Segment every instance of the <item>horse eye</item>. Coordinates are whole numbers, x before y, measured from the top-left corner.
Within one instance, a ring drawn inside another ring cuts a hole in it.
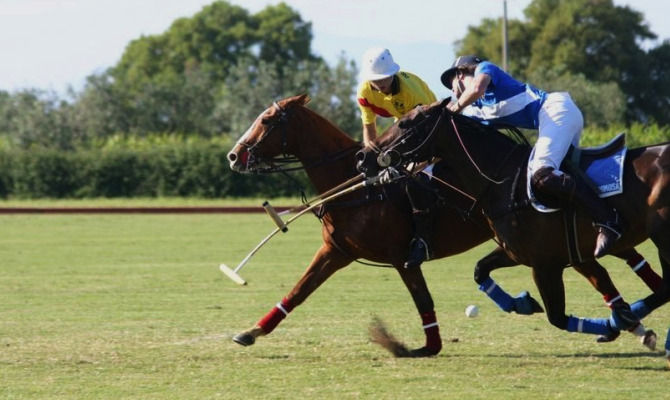
[[[269,125],[271,122],[270,118],[262,118],[261,120],[261,124],[264,125]]]

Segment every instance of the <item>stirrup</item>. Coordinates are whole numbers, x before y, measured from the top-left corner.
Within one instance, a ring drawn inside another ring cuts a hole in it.
[[[608,223],[602,224],[598,223],[593,225],[597,227],[598,234],[596,240],[596,245],[594,251],[594,255],[597,259],[607,254],[616,241],[622,236],[620,232],[620,228],[614,223]]]
[[[421,265],[422,263],[430,258],[429,249],[427,244],[425,240],[421,238],[414,238],[410,243],[410,252],[409,256],[407,260],[402,266],[406,269],[415,268]]]

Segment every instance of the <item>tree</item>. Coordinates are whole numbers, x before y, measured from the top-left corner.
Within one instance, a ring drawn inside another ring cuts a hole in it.
[[[227,128],[233,136],[239,136],[248,129],[260,112],[268,107],[275,100],[302,93],[308,94],[314,99],[308,106],[328,119],[341,129],[351,134],[358,131],[357,107],[353,100],[356,71],[354,65],[341,58],[336,67],[332,70],[323,60],[307,60],[290,67],[263,62],[257,63],[251,59],[244,60],[231,70],[215,110],[214,118]],[[277,79],[283,75],[285,79]]]
[[[64,149],[72,148],[72,143],[78,140],[75,133],[69,127],[69,115],[66,103],[58,98],[55,93],[32,89],[27,89],[9,95],[5,92],[0,97],[0,116],[2,120],[0,127],[0,133],[5,133],[13,144],[23,148],[34,146],[49,146]]]
[[[583,113],[585,124],[600,127],[606,127],[612,125],[622,124],[625,120],[626,106],[626,97],[615,82],[598,83],[589,80],[582,74],[567,73],[558,69],[554,69],[546,71],[534,71],[528,80],[550,92],[557,91],[567,91]]]
[[[534,0],[525,10],[526,22],[510,21],[510,52],[514,61],[509,71],[521,79],[561,71],[566,77],[561,80],[567,82],[569,77],[581,76],[588,82],[593,82],[592,88],[584,88],[585,93],[601,85],[606,89],[615,83],[625,95],[627,120],[645,120],[668,121],[667,113],[660,111],[659,104],[670,97],[670,90],[659,92],[658,88],[664,88],[664,75],[661,71],[668,66],[664,48],[646,50],[641,47],[642,43],[656,37],[645,23],[642,14],[626,6],[615,6],[611,0]],[[465,38],[457,44],[457,54],[475,53],[495,61],[499,60],[499,47],[494,44],[500,43],[499,21],[486,20],[479,26],[470,28]],[[656,87],[653,96],[640,88]],[[598,110],[592,109],[591,115]]]
[[[256,103],[242,92],[252,91],[251,97],[264,93],[263,103],[294,91],[295,76],[309,63],[322,67],[326,64],[311,52],[311,24],[303,21],[299,14],[284,3],[267,7],[254,15],[225,1],[216,1],[192,17],[179,19],[164,34],[141,37],[128,46],[120,62],[109,71],[112,92],[117,96],[114,107],[123,112],[119,116],[127,121],[126,131],[141,133],[154,131],[181,132],[195,132],[210,136],[227,129],[236,129],[244,121],[248,123],[248,113],[235,97],[247,98],[246,107]],[[263,88],[268,77],[273,77],[272,88]],[[240,82],[249,82],[250,87],[242,87]]]
[[[477,26],[469,26],[466,36],[461,40],[456,42],[455,47],[458,54],[476,54],[499,65],[502,65],[502,28],[500,19],[485,19]],[[530,29],[528,25],[516,20],[510,20],[508,23],[508,45],[509,52],[508,71],[521,79],[525,79],[530,56],[530,49],[532,36],[529,31]]]
[[[281,65],[282,63],[316,59],[311,53],[311,42],[312,38],[311,23],[303,21],[300,15],[284,3],[273,6],[269,6],[252,17],[255,33],[255,41],[259,46],[258,59],[267,62],[272,62]]]

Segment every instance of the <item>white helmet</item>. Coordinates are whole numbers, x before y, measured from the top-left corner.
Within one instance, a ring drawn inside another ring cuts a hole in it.
[[[400,69],[399,65],[395,63],[389,50],[385,48],[375,47],[367,50],[363,57],[362,64],[361,77],[363,80],[370,81],[384,79],[397,73]]]

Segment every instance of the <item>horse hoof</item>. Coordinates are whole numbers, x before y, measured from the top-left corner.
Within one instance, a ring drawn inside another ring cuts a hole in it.
[[[544,312],[543,308],[540,305],[527,291],[522,292],[514,298],[514,309],[517,314],[524,315],[530,315],[536,313],[540,313]]]
[[[647,330],[644,335],[641,339],[642,344],[650,350],[655,352],[657,341],[657,336],[653,330]]]
[[[606,335],[601,335],[597,337],[596,342],[599,343],[606,343],[615,341],[619,336],[620,335],[620,331],[615,331],[611,333]]]
[[[439,353],[441,349],[431,349],[427,347],[422,347],[422,348],[410,350],[409,355],[409,357],[417,358],[430,357],[435,356]]]
[[[235,335],[232,339],[234,342],[243,346],[249,346],[254,344],[255,343],[255,339],[253,335],[246,333],[240,333],[242,334]]]

